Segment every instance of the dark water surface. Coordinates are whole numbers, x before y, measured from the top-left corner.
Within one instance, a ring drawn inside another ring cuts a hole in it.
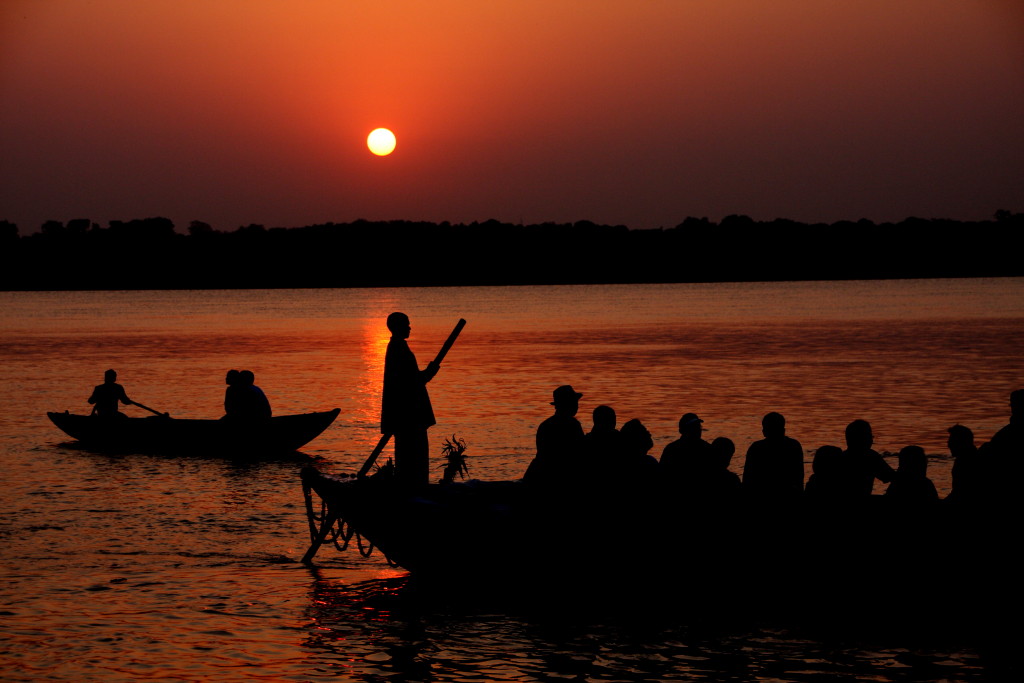
[[[673,438],[680,413],[698,411],[710,437],[729,435],[737,444],[736,471],[765,411],[782,411],[808,454],[825,443],[842,444],[842,428],[855,417],[872,422],[880,452],[916,443],[931,455],[930,474],[943,495],[950,489],[946,427],[967,424],[983,442],[1008,419],[1008,392],[1024,385],[1024,279],[514,288],[155,292],[0,293],[0,569],[0,680],[709,680],[714,681],[983,680],[982,660],[971,641],[829,631],[806,624],[701,619],[651,603],[604,611],[603,603],[628,604],[629,585],[609,585],[585,603],[509,604],[486,594],[439,594],[418,586],[379,558],[322,551],[314,570],[297,563],[308,543],[298,471],[309,462],[336,473],[355,472],[376,441],[386,313],[404,309],[413,320],[411,346],[425,365],[460,316],[470,321],[430,390],[440,423],[431,431],[434,450],[453,432],[468,442],[472,477],[518,479],[532,456],[534,428],[548,414],[551,389],[568,382],[584,393],[580,417],[587,428],[592,407],[607,402],[624,420],[639,416],[654,434],[657,454]],[[298,456],[251,461],[224,457],[94,453],[72,445],[44,418],[47,410],[89,411],[85,400],[108,366],[117,369],[130,397],[177,417],[218,417],[227,368],[252,368],[278,414],[342,408],[338,421]],[[541,567],[556,582],[586,575],[587,567]],[[882,621],[898,606],[882,594],[871,608]],[[651,567],[651,580],[670,580],[677,567]],[[628,539],[611,539],[609,553],[628,553]],[[467,576],[486,577],[487,566],[466,567]]]

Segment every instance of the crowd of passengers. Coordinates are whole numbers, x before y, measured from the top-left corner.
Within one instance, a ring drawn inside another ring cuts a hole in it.
[[[654,440],[639,419],[630,419],[618,429],[614,409],[602,404],[593,409],[593,428],[586,433],[576,416],[582,394],[565,384],[553,391],[554,414],[539,425],[536,436],[537,454],[522,478],[527,485],[539,488],[554,487],[629,489],[642,494],[656,486],[667,487],[684,500],[724,500],[741,495],[748,499],[792,500],[801,497],[837,501],[871,497],[876,479],[888,485],[884,494],[888,499],[909,503],[927,503],[940,498],[927,473],[928,458],[921,446],[908,445],[899,452],[896,470],[873,447],[873,435],[869,422],[854,419],[845,429],[846,449],[827,444],[815,450],[811,476],[804,482],[804,450],[799,441],[786,435],[786,418],[775,411],[764,415],[762,422],[763,439],[753,442],[746,452],[741,477],[729,469],[735,450],[734,442],[722,436],[709,442],[702,438],[702,420],[694,413],[685,413],[678,422],[679,438],[665,446],[659,460],[650,454]],[[959,424],[948,428],[948,445],[953,458],[952,488],[945,500],[962,504],[978,504],[1017,496],[1024,457],[1024,390],[1016,390],[1010,396],[1011,422],[978,448],[972,430]]]

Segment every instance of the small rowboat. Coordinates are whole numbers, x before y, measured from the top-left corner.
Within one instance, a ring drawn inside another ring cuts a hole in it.
[[[65,433],[90,448],[149,452],[182,450],[212,452],[265,453],[286,453],[296,451],[317,437],[335,420],[341,409],[336,408],[329,411],[271,417],[267,420],[181,419],[167,416],[133,417],[125,416],[106,418],[68,413],[47,412],[49,419]]]

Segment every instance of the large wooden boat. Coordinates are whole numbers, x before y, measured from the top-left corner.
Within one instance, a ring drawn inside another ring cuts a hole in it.
[[[509,566],[500,545],[512,531],[510,526],[518,510],[518,500],[522,491],[519,482],[479,482],[431,485],[413,494],[393,484],[387,476],[338,478],[324,474],[310,466],[301,471],[313,545],[303,561],[310,561],[323,541],[332,541],[340,547],[358,546],[367,557],[375,546],[388,562],[421,574],[442,575],[471,563],[497,561],[502,568]],[[319,505],[314,502],[313,493],[319,498]]]
[[[277,416],[264,420],[182,419],[165,416],[135,417],[122,416],[106,418],[68,413],[47,412],[49,419],[61,430],[87,447],[99,449],[139,451],[143,452],[168,451],[250,453],[286,453],[296,451],[317,437],[335,420],[341,409],[336,408],[329,411]]]
[[[1009,538],[1016,538],[1016,519],[997,509],[967,510],[940,502],[922,506],[900,505],[882,495],[858,501],[812,501],[804,497],[781,504],[735,498],[725,502],[679,500],[663,490],[649,494],[585,490],[539,491],[519,481],[436,483],[413,491],[401,489],[390,476],[335,477],[308,466],[301,474],[312,543],[302,561],[310,563],[324,544],[372,555],[408,570],[414,577],[465,585],[475,579],[491,586],[518,587],[523,595],[572,591],[630,602],[673,600],[691,610],[705,608],[710,613],[753,607],[774,612],[797,609],[849,616],[862,609],[874,620],[880,607],[891,619],[939,620],[985,610],[1006,598],[999,587],[1008,586]]]

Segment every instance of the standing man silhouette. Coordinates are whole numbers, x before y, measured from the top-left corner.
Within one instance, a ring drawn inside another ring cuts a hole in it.
[[[428,428],[436,423],[426,385],[438,372],[438,367],[432,360],[423,371],[419,369],[416,359],[407,342],[412,328],[407,314],[395,312],[387,317],[387,326],[392,335],[386,350],[383,384],[381,423],[381,433],[394,435],[395,473],[399,483],[414,486],[429,484],[429,448],[427,434]]]

